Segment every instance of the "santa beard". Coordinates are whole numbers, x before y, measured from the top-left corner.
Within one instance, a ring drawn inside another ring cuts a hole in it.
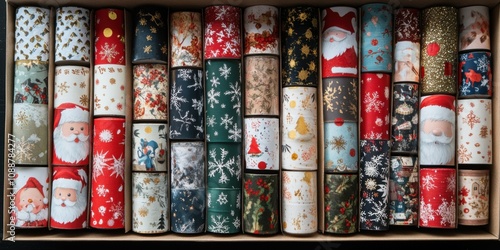
[[[455,153],[455,148],[454,141],[453,137],[448,137],[444,135],[438,136],[429,133],[425,133],[421,132],[419,136],[420,143],[419,148],[420,155],[419,156],[421,165],[447,165],[454,159]]]
[[[70,136],[66,137],[62,135],[61,126],[58,126],[54,132],[54,148],[56,156],[62,161],[74,164],[87,158],[89,151],[90,146],[88,140],[89,136],[85,136],[84,134],[74,135],[76,134],[71,134]],[[78,137],[79,142],[73,141]]]
[[[72,202],[68,200],[57,199],[54,195],[52,198],[51,215],[51,219],[59,223],[64,224],[70,223],[74,221],[80,217],[86,209],[87,205],[87,197],[85,189],[78,195],[76,202]],[[60,206],[64,203],[67,206]]]
[[[352,33],[354,34],[346,35],[346,36],[344,40],[338,41],[332,36],[326,37],[323,38],[322,51],[323,57],[327,60],[329,60],[335,57],[337,57],[343,54],[347,49],[351,49],[352,48],[354,49],[356,54],[357,54],[357,46],[356,33]],[[334,41],[330,41],[332,37]]]

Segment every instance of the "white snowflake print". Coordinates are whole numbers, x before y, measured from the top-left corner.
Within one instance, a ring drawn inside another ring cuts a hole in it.
[[[474,60],[474,62],[477,66],[477,70],[483,73],[489,72],[488,71],[488,67],[489,69],[490,62],[487,56],[485,55],[483,55],[476,60]]]
[[[240,208],[241,201],[240,203],[241,197],[241,193],[238,193],[237,195],[236,204],[236,208],[240,209],[238,208]]]
[[[183,81],[187,81],[187,80],[191,79],[191,73],[194,71],[191,69],[178,69],[177,72],[177,77],[183,80]]]
[[[197,75],[194,75],[193,79],[194,81],[194,83],[190,85],[187,86],[187,88],[193,88],[193,91],[195,91],[199,89],[203,89],[202,83],[201,78],[202,80],[202,71],[198,70],[200,71],[197,71]]]
[[[101,197],[107,197],[105,196],[109,193],[109,189],[106,188],[105,185],[98,185],[96,189],[97,193],[98,196]]]
[[[211,206],[212,200],[211,202],[212,197],[211,193],[208,193],[207,196],[207,207],[210,208]]]
[[[229,152],[225,148],[220,148],[220,158],[218,157],[216,149],[211,149],[209,153],[210,159],[208,162],[208,177],[215,177],[216,174],[221,174],[218,182],[222,184],[226,184],[229,180],[228,174],[231,176],[235,176],[239,181],[241,173],[239,165],[239,161],[233,157],[227,158]]]
[[[101,56],[101,60],[105,60],[109,63],[111,63],[113,59],[115,59],[116,56],[120,54],[119,53],[116,49],[117,44],[111,44],[111,45],[106,42],[101,47],[99,54]]]
[[[196,99],[192,99],[192,106],[194,110],[198,111],[198,115],[201,115],[202,114],[204,105],[203,106],[203,101],[201,98],[200,100]]]
[[[209,127],[213,127],[217,124],[215,115],[210,116],[212,117],[207,117],[206,126]]]
[[[227,195],[222,192],[221,192],[218,197],[217,201],[220,205],[227,204],[228,202]]]
[[[121,224],[123,225],[124,212],[124,208],[121,202],[117,202],[119,203],[113,203],[109,209],[109,211],[112,215],[112,217],[108,223],[109,227],[114,225],[114,220],[120,220]],[[113,223],[113,224],[110,225],[110,223]]]
[[[370,160],[365,162],[364,167],[364,172],[366,176],[375,177],[379,176],[381,174],[380,171],[380,167],[384,165],[383,163],[384,155],[374,155]]]
[[[182,110],[181,109],[181,103],[186,103],[188,102],[186,98],[182,96],[182,86],[176,87],[176,81],[173,81],[173,84],[171,89],[170,98],[170,106],[175,108],[178,111]]]
[[[381,197],[388,197],[389,187],[388,183],[389,181],[388,175],[385,175],[385,178],[383,179],[381,184],[377,184],[378,188],[377,191],[382,194]]]
[[[238,216],[237,215],[232,223],[235,228],[239,228],[241,224],[241,222]]]
[[[234,82],[236,83],[230,83],[229,88],[229,90],[224,91],[224,95],[230,95],[231,97],[231,102],[233,102],[233,109],[235,109],[237,114],[240,115],[241,103],[241,97],[242,93],[241,88],[238,82]]]
[[[446,186],[448,192],[453,192],[451,193],[455,194],[456,186],[456,179],[455,175],[452,174],[446,177],[447,188]]]
[[[113,172],[109,175],[111,176],[115,175],[116,178],[121,177],[123,180],[124,170],[125,160],[122,153],[119,158],[115,158],[115,156],[113,156],[113,164],[112,166],[108,166],[108,170],[110,170]]]
[[[437,213],[441,216],[441,219],[440,224],[444,226],[452,226],[452,228],[455,224],[455,216],[456,212],[455,203],[454,201],[449,202],[445,199],[443,197],[442,202],[437,209]]]
[[[379,99],[380,97],[378,93],[379,92],[371,92],[367,93],[366,93],[365,97],[363,101],[363,102],[366,106],[365,107],[365,112],[376,112],[380,113],[382,109],[384,106],[384,102]]]
[[[223,19],[227,14],[228,9],[230,9],[226,6],[216,6],[216,11],[215,9],[216,16],[215,20],[223,20]]]
[[[101,142],[108,143],[112,141],[113,139],[113,134],[110,130],[106,129],[102,130],[99,134],[99,138]]]
[[[226,66],[225,62],[223,66],[219,68],[220,75],[223,77],[227,80],[227,79],[231,74],[231,67],[227,67],[227,64]]]
[[[99,154],[99,152],[94,155],[93,160],[93,179],[95,180],[104,173],[103,170],[109,168],[109,166],[107,163],[107,161],[112,160],[111,158],[106,158],[108,151],[104,152],[102,150]]]
[[[220,125],[224,125],[224,127],[226,130],[230,127],[229,126],[233,124],[233,117],[229,117],[229,115],[227,114],[225,114],[224,117],[220,117],[221,120]]]
[[[422,177],[421,184],[422,188],[426,189],[428,191],[433,189],[436,188],[435,181],[436,180],[435,177],[429,174]]]
[[[419,214],[420,222],[421,220],[423,226],[427,226],[429,222],[430,221],[434,221],[435,219],[435,213],[431,205],[426,203],[424,198],[422,196],[421,198],[422,200],[420,204],[420,216]]]
[[[106,212],[106,207],[104,206],[100,206],[98,209],[98,212],[102,215],[100,216],[104,216]]]
[[[228,130],[228,135],[229,133],[228,139],[233,141],[236,142],[240,141],[242,137],[242,129],[238,127],[238,124],[236,123],[234,123],[232,128]]]
[[[212,88],[212,90],[211,88],[207,94],[207,104],[210,105],[211,108],[214,108],[216,104],[219,104],[218,96],[219,98],[221,93]]]
[[[214,75],[210,81],[211,85],[213,88],[217,88],[220,83],[219,78],[216,78]]]
[[[229,223],[229,219],[228,217],[224,217],[221,215],[211,215],[211,222],[209,226],[209,230],[210,232],[219,233],[228,233],[230,228],[229,227],[227,224]]]

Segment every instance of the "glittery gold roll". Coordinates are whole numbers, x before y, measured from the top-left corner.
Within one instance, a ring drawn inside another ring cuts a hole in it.
[[[458,35],[458,11],[455,7],[447,6],[438,6],[424,9],[422,12],[422,35],[421,70],[421,94],[426,95],[439,93],[452,94],[456,94],[457,71]]]

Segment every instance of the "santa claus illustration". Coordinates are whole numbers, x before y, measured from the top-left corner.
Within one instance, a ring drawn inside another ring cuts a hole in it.
[[[433,95],[423,97],[420,104],[420,122],[419,145],[419,159],[421,165],[454,165],[455,157],[455,140],[454,136],[455,132],[455,100],[454,96],[448,95]]]
[[[323,12],[323,22],[322,35],[323,39],[322,44],[322,74],[323,78],[328,77],[344,76],[349,77],[356,77],[358,73],[358,48],[356,12],[350,8],[326,8]]]
[[[17,191],[15,197],[15,210],[16,226],[21,228],[40,227],[46,227],[48,219],[48,200],[44,194],[43,187],[39,181],[35,177],[31,177],[27,180],[26,184]]]
[[[86,217],[87,205],[87,175],[84,169],[72,167],[56,167],[53,174],[51,207],[51,215],[50,222],[52,228],[73,229],[78,229],[85,228],[87,225]]]
[[[87,109],[78,105],[69,103],[59,105],[54,111],[54,122],[53,143],[54,147],[53,154],[53,164],[58,165],[84,165],[88,164],[88,158],[90,146],[89,139],[89,113]]]

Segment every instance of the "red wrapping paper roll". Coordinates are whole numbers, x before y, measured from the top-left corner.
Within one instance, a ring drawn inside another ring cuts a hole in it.
[[[457,177],[457,173],[455,168],[424,168],[420,170],[420,189],[419,227],[438,228],[455,228],[456,224],[456,199]]]
[[[204,53],[205,59],[226,58],[241,58],[241,10],[239,7],[227,5],[216,5],[205,8],[204,17],[204,30],[205,28],[204,37]]]
[[[360,139],[367,140],[378,139],[385,140],[389,140],[390,122],[389,115],[390,117],[390,92],[391,76],[390,74],[368,73],[361,73],[360,96],[361,101],[360,118]]]
[[[90,226],[94,228],[103,229],[117,229],[124,228],[124,183],[125,151],[125,118],[114,118],[104,117],[94,119],[93,160],[91,178],[91,209]]]
[[[125,49],[125,40],[124,17],[123,9],[103,8],[95,11],[95,50],[94,54],[95,58],[94,65],[107,64],[115,64],[124,65],[126,64]]]

